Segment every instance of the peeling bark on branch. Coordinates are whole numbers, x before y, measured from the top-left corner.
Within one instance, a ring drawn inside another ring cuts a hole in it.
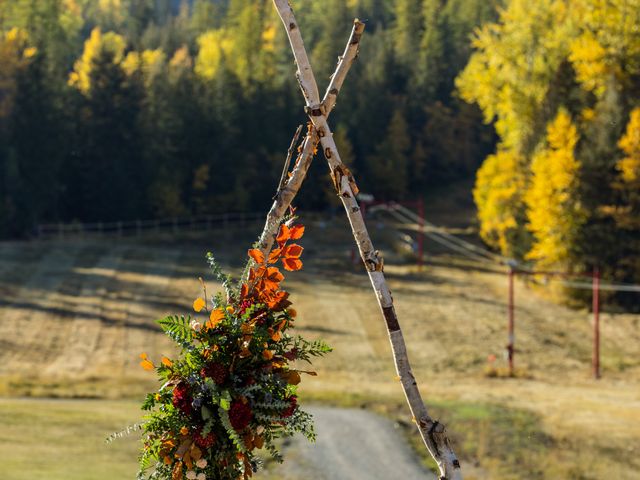
[[[322,104],[318,105],[309,93],[310,86],[316,86],[315,80],[304,76],[301,71],[313,76],[299,29],[291,8],[286,0],[273,0],[285,27],[298,68],[298,79],[307,104],[306,111],[320,139],[325,156],[329,164],[334,185],[346,211],[358,249],[367,271],[386,324],[393,353],[396,368],[409,406],[426,447],[437,463],[441,474],[441,480],[461,480],[462,476],[459,463],[452,449],[443,424],[430,417],[422,399],[410,366],[403,336],[393,304],[393,300],[383,273],[383,262],[371,241],[356,198],[357,188],[354,178],[342,162],[330,128],[327,122],[327,107],[335,105],[335,98],[341,85],[340,79],[336,73],[331,83],[340,82],[336,85],[330,86]],[[351,37],[342,59],[349,55],[355,57],[364,25],[356,19]]]

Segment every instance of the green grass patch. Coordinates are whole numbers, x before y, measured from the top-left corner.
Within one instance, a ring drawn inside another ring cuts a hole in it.
[[[134,478],[137,471],[137,454],[139,437],[136,433],[107,445],[104,440],[113,432],[121,430],[128,425],[139,421],[141,413],[138,402],[121,401],[56,400],[27,399],[0,399],[0,454],[3,480],[30,480],[37,478],[52,480],[121,480]]]

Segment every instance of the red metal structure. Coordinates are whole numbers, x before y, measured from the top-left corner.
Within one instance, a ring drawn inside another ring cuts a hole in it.
[[[593,336],[592,355],[592,374],[595,380],[601,378],[600,365],[600,324],[599,320],[600,306],[600,276],[599,271],[596,267],[591,274],[573,274],[564,272],[550,271],[538,271],[520,270],[510,267],[508,274],[508,342],[507,349],[509,365],[509,373],[513,377],[514,369],[514,362],[515,340],[514,330],[515,318],[515,306],[514,279],[516,274],[527,275],[540,275],[555,276],[563,278],[580,278],[591,277],[592,283]]]
[[[599,271],[596,267],[593,272],[592,279],[592,298],[593,320],[593,340],[592,363],[592,371],[594,379],[599,379],[601,375],[600,372],[600,327],[599,320],[600,300],[599,296],[600,276]]]
[[[514,310],[515,306],[514,301],[514,269],[510,267],[508,277],[509,282],[508,299],[508,342],[507,347],[509,370],[509,375],[514,376],[514,346],[515,342],[514,325]]]

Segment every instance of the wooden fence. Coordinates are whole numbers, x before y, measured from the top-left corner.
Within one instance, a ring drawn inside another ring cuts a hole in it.
[[[60,239],[69,238],[79,238],[93,236],[112,236],[119,237],[130,236],[141,236],[148,233],[170,233],[204,231],[227,228],[231,226],[242,227],[258,222],[263,222],[265,218],[265,212],[229,212],[227,213],[178,218],[180,217],[150,220],[139,220],[108,222],[82,223],[77,222],[71,223],[61,223],[41,224],[37,226],[35,234],[39,239],[56,238]]]

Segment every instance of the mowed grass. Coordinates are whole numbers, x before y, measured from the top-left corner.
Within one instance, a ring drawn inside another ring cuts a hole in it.
[[[516,361],[520,378],[493,378],[486,376],[488,354],[498,355],[495,367],[506,367],[502,355],[506,341],[506,275],[457,267],[455,259],[429,254],[430,263],[422,272],[402,263],[382,242],[387,272],[418,384],[432,415],[446,424],[462,462],[466,479],[637,479],[640,463],[640,315],[602,314],[602,381],[590,379],[591,330],[589,312],[557,306],[518,281],[516,293]],[[106,447],[103,438],[141,419],[138,407],[144,392],[155,387],[153,376],[138,368],[138,353],[145,351],[155,358],[173,353],[170,343],[160,334],[153,320],[169,313],[189,313],[191,301],[200,293],[198,275],[209,281],[203,258],[208,248],[236,274],[252,238],[250,229],[243,232],[220,232],[207,236],[122,242],[90,241],[0,245],[0,396],[6,397],[0,404],[0,478],[93,479],[132,478],[136,470],[137,434]],[[297,331],[309,338],[324,338],[334,346],[334,352],[314,365],[320,376],[303,378],[301,390],[305,402],[364,407],[394,418],[428,463],[410,419],[393,366],[386,331],[363,269],[349,265],[349,227],[332,228],[312,223],[303,239],[305,270],[287,276],[286,284],[299,313]],[[375,227],[371,230],[378,246],[389,234]],[[50,396],[76,400],[49,400]],[[22,401],[21,396],[39,397]]]
[[[114,480],[135,478],[137,467],[136,461],[139,435],[134,434],[106,445],[105,439],[113,432],[122,430],[123,426],[137,422],[140,416],[139,403],[129,401],[73,400],[22,399],[0,399],[0,477],[4,480],[31,480],[35,478],[50,480]]]

